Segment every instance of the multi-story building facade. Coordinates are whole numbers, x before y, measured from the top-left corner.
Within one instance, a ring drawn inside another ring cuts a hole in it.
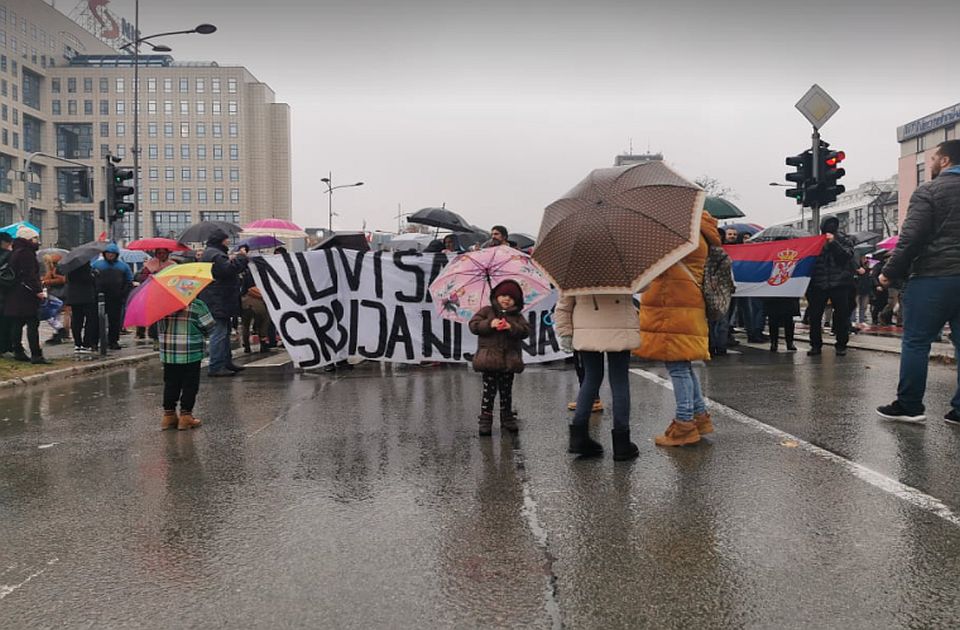
[[[899,189],[899,220],[901,224],[906,215],[910,198],[918,185],[929,179],[929,175],[926,171],[926,158],[934,151],[941,141],[957,139],[960,125],[960,103],[901,126],[897,130],[897,137],[901,151],[898,173]]]
[[[124,167],[133,166],[134,128],[134,57],[120,53],[41,0],[0,0],[0,225],[19,218],[26,191],[25,218],[40,226],[44,243],[70,245],[91,239],[104,228],[97,210],[106,190],[103,174],[106,154],[120,158]],[[198,220],[214,219],[243,224],[266,217],[288,218],[292,215],[289,106],[275,102],[274,92],[242,67],[223,67],[213,63],[177,63],[169,55],[141,55],[139,66],[139,124],[140,170],[138,199],[141,234],[171,236]],[[29,182],[21,184],[15,174],[23,170],[25,158],[36,152],[90,165],[94,176],[92,197],[78,198],[70,175],[78,167],[51,157],[38,156],[33,160]],[[134,234],[132,214],[128,214],[117,233],[128,240]]]

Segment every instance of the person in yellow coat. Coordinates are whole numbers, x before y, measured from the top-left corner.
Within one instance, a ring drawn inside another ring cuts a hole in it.
[[[704,211],[701,220],[699,247],[680,262],[672,266],[657,278],[641,296],[640,321],[641,344],[634,354],[645,359],[664,361],[672,381],[676,399],[676,415],[664,434],[655,437],[655,443],[660,446],[681,446],[699,442],[701,434],[712,433],[713,426],[705,405],[699,380],[692,367],[692,361],[709,360],[709,334],[705,303],[701,288],[709,247],[721,245],[716,220]]]

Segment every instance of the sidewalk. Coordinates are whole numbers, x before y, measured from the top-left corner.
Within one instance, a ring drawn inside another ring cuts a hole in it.
[[[9,358],[0,358],[0,390],[117,367],[122,367],[148,360],[157,356],[157,352],[153,351],[149,341],[137,343],[133,335],[123,335],[120,341],[122,349],[118,351],[109,351],[105,357],[98,354],[75,354],[72,340],[53,346],[43,345],[44,357],[51,361],[52,365],[36,365],[15,361]],[[42,344],[49,336],[49,330],[42,326],[41,331]]]

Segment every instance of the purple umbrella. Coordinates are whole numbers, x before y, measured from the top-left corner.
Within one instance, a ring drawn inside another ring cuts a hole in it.
[[[238,251],[240,247],[245,246],[252,250],[258,250],[275,248],[284,245],[284,242],[271,235],[256,235],[241,240],[237,242],[234,249]]]

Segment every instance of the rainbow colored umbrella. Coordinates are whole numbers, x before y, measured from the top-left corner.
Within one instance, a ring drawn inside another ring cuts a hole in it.
[[[131,293],[127,303],[123,327],[148,327],[161,319],[186,307],[194,300],[203,289],[213,281],[211,263],[190,263],[169,267],[151,276]]]
[[[430,293],[442,318],[466,322],[483,307],[491,304],[490,298],[492,289],[505,280],[515,280],[520,286],[524,295],[523,311],[543,300],[552,293],[550,281],[529,255],[506,246],[498,246],[459,255],[445,267],[443,271],[430,286]]]

